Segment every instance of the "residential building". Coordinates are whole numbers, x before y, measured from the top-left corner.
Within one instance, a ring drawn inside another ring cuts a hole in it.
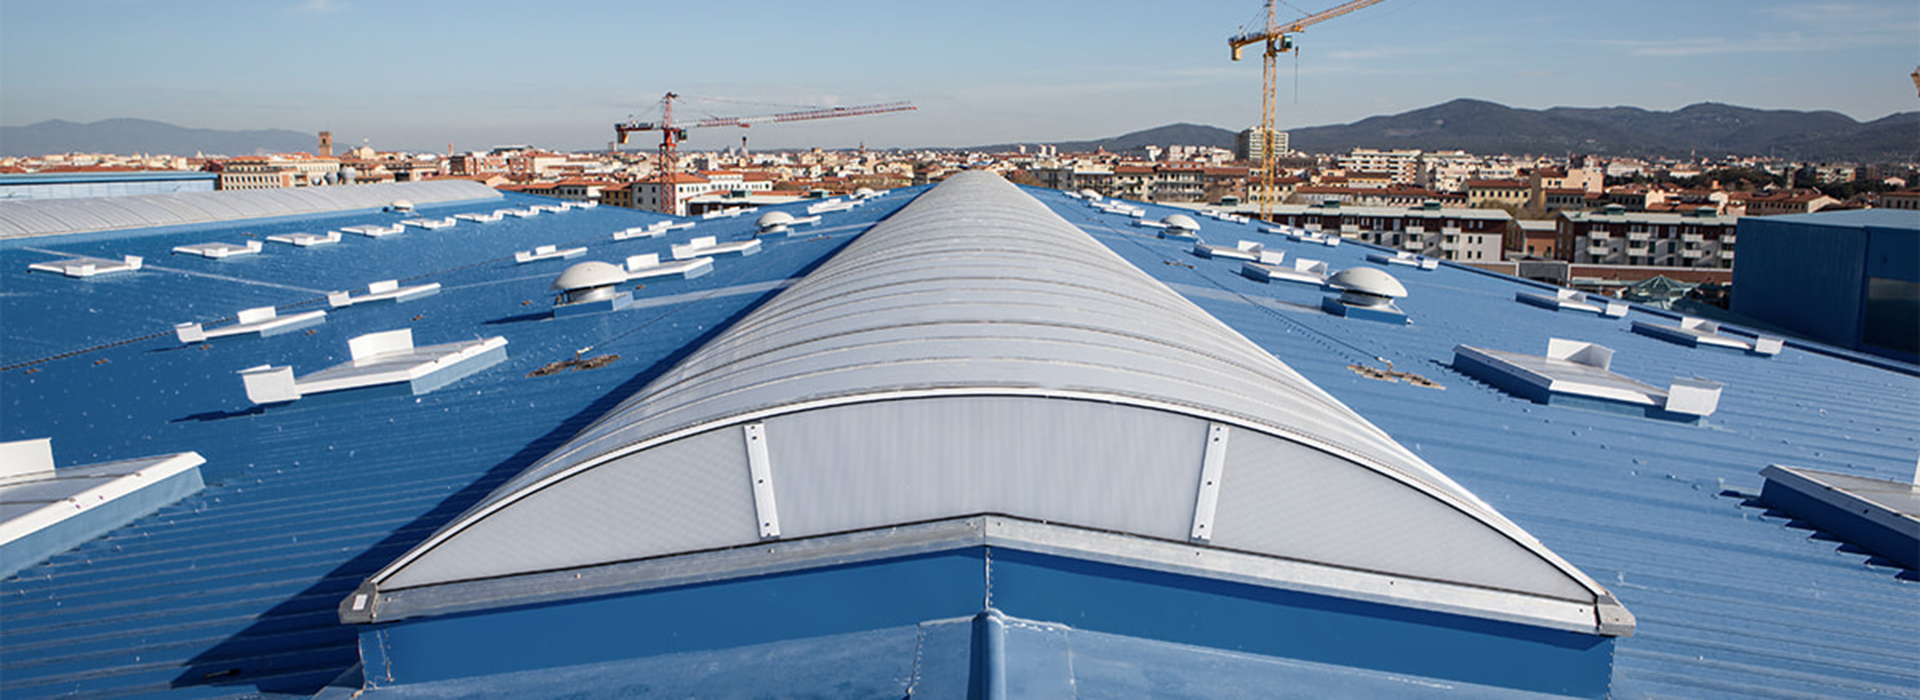
[[[1683,213],[1635,212],[1615,203],[1597,210],[1560,212],[1556,216],[1556,251],[1559,259],[1579,264],[1614,264],[1667,267],[1734,268],[1737,217],[1717,215],[1710,206]]]
[[[1435,258],[1458,261],[1498,261],[1503,259],[1502,251],[1513,217],[1503,210],[1442,207],[1436,200],[1413,207],[1350,206],[1333,200],[1317,204],[1305,205],[1293,204],[1275,207],[1272,221],[1318,233],[1352,239]]]
[[[1751,193],[1744,197],[1746,215],[1751,216],[1765,216],[1814,213],[1839,204],[1841,202],[1816,190],[1797,190],[1797,189],[1763,193]]]
[[[1525,207],[1532,198],[1532,186],[1524,180],[1504,179],[1469,179],[1465,184],[1470,206],[1509,206],[1517,208]]]
[[[1258,168],[1264,157],[1267,139],[1261,137],[1266,133],[1262,127],[1257,126],[1239,132],[1236,137],[1234,159],[1248,161],[1253,167]],[[1290,152],[1289,133],[1285,131],[1275,131],[1271,136],[1274,152],[1278,155]]]

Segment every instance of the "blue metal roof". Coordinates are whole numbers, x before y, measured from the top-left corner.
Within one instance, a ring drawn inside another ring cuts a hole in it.
[[[0,693],[10,698],[58,695],[311,696],[360,662],[355,629],[339,624],[335,607],[364,579],[543,456],[914,194],[899,190],[692,280],[648,281],[628,311],[548,319],[549,282],[572,262],[657,252],[696,236],[749,237],[752,217],[706,221],[658,239],[611,240],[612,232],[663,217],[606,207],[307,247],[269,245],[263,254],[223,261],[167,254],[173,246],[409,218],[364,212],[0,242],[0,441],[52,436],[59,466],[194,449],[206,457],[203,492],[0,583]],[[1636,636],[1617,640],[1614,694],[1665,697],[1920,697],[1920,591],[1913,576],[1752,505],[1770,462],[1883,478],[1910,479],[1920,445],[1920,380],[1908,366],[1874,366],[1798,343],[1772,358],[1675,345],[1629,332],[1641,309],[1622,319],[1549,311],[1512,301],[1532,283],[1446,264],[1432,272],[1388,267],[1410,293],[1396,302],[1412,323],[1399,326],[1323,314],[1320,288],[1242,278],[1239,260],[1208,259],[1056,191],[1028,190],[1071,222],[1282,360],[1604,584],[1638,617]],[[1653,384],[1696,375],[1726,384],[1718,411],[1696,426],[1528,401],[1454,373],[1447,365],[1455,344],[1537,353],[1551,336],[1598,343],[1616,350],[1612,371]],[[250,409],[236,370],[266,363],[322,368],[347,360],[347,337],[403,327],[424,344],[500,334],[510,340],[508,361],[429,394]],[[1201,665],[1161,644],[1036,627],[1021,633],[1028,644],[1073,644],[1077,688],[1085,696],[1223,692],[1265,661],[1228,656]],[[931,620],[919,628],[874,630],[808,648],[847,661],[842,675],[787,687],[791,673],[677,675],[647,688],[652,694],[734,694],[819,687],[832,694],[899,697],[898,688],[872,679],[898,672],[906,654],[941,656],[943,627]],[[410,302],[341,308],[307,332],[182,346],[172,335],[172,323],[215,320],[263,304],[289,311],[325,308],[324,294],[387,279],[441,282],[441,294]],[[1242,238],[1343,268],[1364,265],[1369,246],[1324,247],[1257,233],[1255,226],[1202,219],[1202,239],[1227,246]],[[27,272],[28,263],[72,255],[147,257],[142,271],[84,280]],[[621,693],[660,659],[577,668],[551,677],[588,695]],[[589,246],[586,258],[515,266],[511,252],[548,244]],[[1308,687],[1388,688],[1393,679],[1340,680],[1342,669],[1291,669]],[[600,369],[526,376],[583,348],[621,358]],[[1384,364],[1443,384],[1443,390],[1366,378],[1347,366]],[[502,201],[420,208],[435,217],[550,201],[511,193]],[[765,667],[803,669],[819,657],[772,649]],[[750,649],[675,657],[720,668]],[[1151,220],[1182,210],[1143,203]]]

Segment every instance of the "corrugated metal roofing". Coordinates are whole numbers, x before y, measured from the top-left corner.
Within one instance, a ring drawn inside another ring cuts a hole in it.
[[[0,239],[5,239],[286,216],[309,215],[357,209],[378,209],[402,198],[420,205],[499,197],[498,193],[477,182],[462,180],[443,180],[412,183],[272,189],[229,192],[196,192],[71,199],[0,200]]]
[[[694,280],[648,283],[631,311],[541,321],[546,286],[566,263],[513,266],[510,252],[539,244],[588,244],[589,258],[615,261],[700,235],[744,238],[750,221],[710,221],[660,239],[611,242],[612,233],[659,217],[607,208],[292,249],[226,262],[166,255],[171,245],[398,220],[364,213],[0,243],[0,440],[52,436],[60,465],[193,449],[207,457],[205,492],[0,583],[0,695],[309,696],[359,661],[353,630],[338,623],[334,607],[361,581],[561,444],[912,194],[897,192]],[[1241,278],[1238,261],[1207,260],[1053,191],[1031,191],[1058,213],[1293,368],[1603,583],[1638,617],[1636,634],[1617,643],[1615,694],[1661,697],[1920,697],[1920,591],[1912,577],[1751,504],[1769,462],[1884,478],[1910,478],[1920,444],[1920,378],[1794,343],[1773,359],[1678,346],[1630,333],[1631,320],[1550,312],[1511,301],[1529,283],[1448,265],[1431,272],[1392,270],[1411,293],[1397,302],[1413,323],[1400,327],[1323,315],[1320,289]],[[346,337],[405,326],[432,338],[504,335],[511,340],[509,361],[428,395],[251,412],[234,371],[267,361],[324,367],[344,360]],[[1719,410],[1698,426],[1527,402],[1454,373],[1445,366],[1456,343],[1533,350],[1555,336],[1613,347],[1615,372],[1652,381],[1695,375],[1726,383]],[[442,294],[412,302],[342,309],[313,332],[182,347],[168,332],[174,322],[220,319],[246,307],[321,304],[325,292],[414,277],[445,284]],[[135,273],[82,281],[26,271],[27,263],[75,255],[145,255],[152,265]],[[1242,237],[1349,268],[1373,248],[1290,243],[1243,226],[1209,222],[1202,236],[1224,244]],[[526,373],[585,348],[622,357],[601,369],[529,378]],[[587,668],[554,677],[585,693],[615,693],[633,682],[619,671]],[[705,676],[711,694],[768,692],[792,673]],[[1216,665],[1156,664],[1154,689],[1201,681]],[[1445,391],[1363,377],[1347,367],[1385,365],[1440,382]],[[496,208],[422,206],[435,216]],[[1117,679],[1143,664],[1101,663]],[[805,666],[767,655],[768,670]],[[820,653],[865,649],[851,640]],[[1144,204],[1155,219],[1177,210]],[[541,200],[508,194],[509,205]]]
[[[1606,593],[1498,514],[1278,361],[998,177],[978,171],[949,178],[718,337],[374,579],[369,596],[384,603],[398,590],[755,544],[765,538],[818,536],[987,513],[1179,541],[1195,536],[1231,550],[1573,602],[1555,623],[1595,631]],[[1195,515],[1205,453],[1217,447],[1231,475],[1220,480],[1217,517]],[[765,494],[748,485],[749,461],[741,424],[771,453]],[[1444,596],[1430,591],[1412,605],[1434,604]],[[594,537],[601,532],[642,533],[620,538]]]

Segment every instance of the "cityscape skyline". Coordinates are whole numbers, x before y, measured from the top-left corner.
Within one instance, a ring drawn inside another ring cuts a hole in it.
[[[756,128],[696,130],[686,147],[713,150],[736,145],[743,134],[758,148],[951,146],[1096,138],[1179,121],[1243,129],[1259,119],[1259,61],[1229,62],[1224,37],[1263,19],[1260,3],[1240,1],[1176,6],[1135,0],[1098,4],[913,6],[851,1],[822,12],[773,3],[656,8],[667,28],[644,17],[652,8],[588,2],[534,11],[504,3],[425,2],[377,6],[343,0],[179,5],[135,0],[53,2],[0,1],[0,124],[20,126],[56,118],[81,123],[128,116],[198,128],[332,130],[343,144],[407,150],[471,149],[526,141],[570,150],[605,147],[615,121],[647,114],[668,90],[693,98],[677,107],[682,118],[763,114],[800,106],[912,100],[917,112]],[[1859,3],[1624,3],[1601,13],[1519,2],[1476,3],[1472,12],[1428,0],[1394,0],[1318,25],[1299,35],[1300,56],[1281,58],[1280,128],[1346,123],[1466,96],[1526,108],[1619,105],[1664,111],[1707,100],[1766,109],[1833,110],[1864,122],[1918,107],[1907,74],[1920,60],[1920,6]],[[609,30],[606,22],[625,13],[643,20]],[[644,137],[626,148],[652,148]]]

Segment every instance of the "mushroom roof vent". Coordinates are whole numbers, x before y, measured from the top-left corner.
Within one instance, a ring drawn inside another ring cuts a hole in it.
[[[793,223],[795,219],[791,214],[783,211],[772,211],[760,216],[757,221],[757,226],[762,230],[773,228],[778,226],[789,225]]]
[[[576,264],[567,269],[553,282],[552,289],[561,291],[582,289],[619,284],[627,279],[627,275],[621,268],[610,263],[598,261],[589,261]]]
[[[1337,272],[1326,283],[1335,289],[1388,298],[1403,298],[1408,294],[1406,289],[1397,279],[1385,272],[1373,268],[1357,267]]]
[[[1198,231],[1200,227],[1197,221],[1187,215],[1179,214],[1172,214],[1162,219],[1161,223],[1165,224],[1168,228],[1175,228],[1190,231]]]
[[[405,199],[396,199],[389,205],[393,210],[402,211],[410,211],[414,208],[414,204],[410,201]]]

